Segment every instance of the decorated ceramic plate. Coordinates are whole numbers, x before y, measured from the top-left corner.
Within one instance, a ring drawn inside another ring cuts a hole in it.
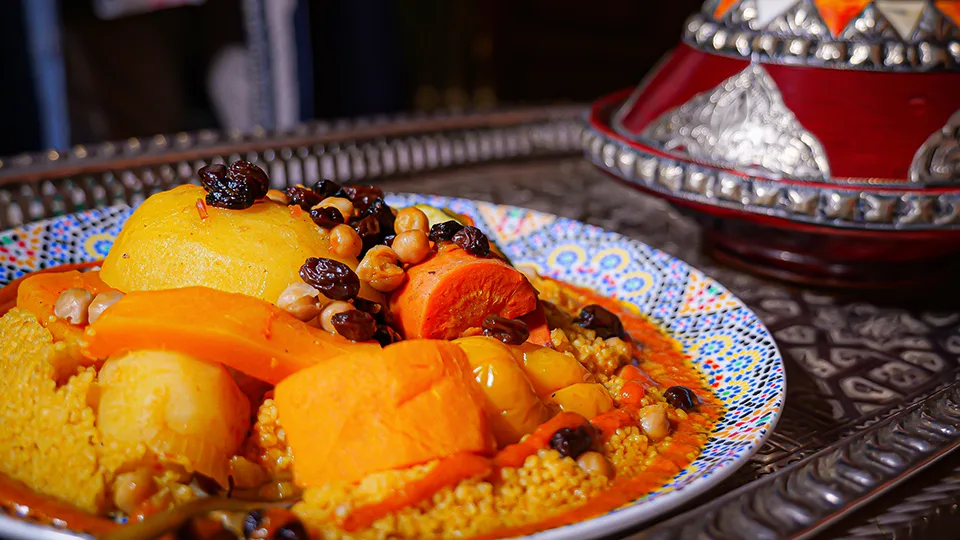
[[[489,522],[443,511],[443,492],[399,510],[392,516],[368,512],[367,521],[338,521],[331,530],[323,520],[327,510],[342,515],[358,509],[357,497],[347,511],[342,500],[325,506],[330,491],[305,492],[304,503],[315,505],[296,513],[312,531],[319,529],[332,536],[343,533],[338,527],[364,535],[364,526],[395,527],[403,520],[419,534],[460,532],[553,539],[596,538],[649,520],[708,490],[745,463],[774,428],[783,406],[785,378],[782,361],[771,335],[754,313],[722,286],[681,261],[641,243],[589,225],[525,209],[459,199],[404,194],[389,196],[387,202],[396,209],[420,204],[471,220],[517,268],[528,268],[541,297],[556,303],[546,317],[580,325],[564,335],[551,334],[548,354],[566,350],[591,369],[581,383],[541,393],[536,373],[526,371],[539,401],[563,411],[524,436],[493,426],[500,452],[494,460],[501,479],[487,484],[475,478],[463,480],[456,488],[459,508],[472,505],[480,515],[493,505],[491,496],[504,514],[487,516],[508,525],[491,530]],[[64,216],[0,233],[0,282],[7,283],[39,269],[104,259],[133,210],[127,207],[114,207]],[[24,537],[67,535],[69,531],[25,523],[21,518],[31,509],[4,500],[9,516],[0,517],[0,534]],[[606,349],[620,347],[629,336],[612,322],[606,329],[585,323],[587,315],[601,321],[611,310],[592,311],[581,304],[602,305],[619,314],[634,343],[641,343],[622,362],[605,371]],[[505,487],[523,477],[525,510],[511,515]],[[416,483],[442,467],[442,460],[432,469],[400,471]],[[307,437],[295,441],[296,425],[285,425],[293,452]],[[591,503],[592,497],[605,491],[621,497],[605,497],[607,507]],[[307,476],[294,460],[293,471],[298,483]],[[115,510],[102,516],[120,522],[128,519]],[[282,422],[284,404],[277,386],[277,404]],[[257,429],[263,432],[264,404],[260,407]],[[660,431],[650,412],[659,412],[663,427]],[[581,390],[597,391],[601,397],[587,399]],[[592,424],[579,424],[570,418],[592,418]],[[342,471],[313,471],[309,474],[347,474]],[[431,520],[427,529],[418,529],[427,515]],[[565,305],[571,312],[565,320],[560,312]],[[529,523],[531,512],[544,514]],[[589,349],[584,338],[600,349]]]

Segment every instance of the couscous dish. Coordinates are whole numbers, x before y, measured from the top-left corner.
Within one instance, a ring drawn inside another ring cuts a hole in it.
[[[329,182],[272,191],[263,170],[241,161],[200,169],[200,186],[186,185],[150,197],[130,216],[105,260],[87,268],[32,274],[0,291],[11,299],[0,319],[0,426],[0,504],[13,515],[95,534],[114,531],[202,497],[224,497],[264,503],[251,511],[207,512],[177,526],[179,536],[259,538],[451,538],[515,536],[583,520],[616,508],[662,486],[699,455],[722,410],[675,342],[644,317],[612,299],[518,269],[468,217],[428,206],[391,209],[378,188]]]

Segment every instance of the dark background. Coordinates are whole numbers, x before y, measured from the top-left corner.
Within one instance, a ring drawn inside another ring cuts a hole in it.
[[[305,38],[300,40],[301,69],[311,71],[302,81],[301,119],[349,117],[402,111],[459,108],[481,109],[506,105],[588,101],[606,92],[633,85],[678,41],[683,20],[701,5],[699,0],[660,2],[618,0],[302,0],[297,23]],[[214,50],[225,43],[245,41],[241,0],[208,0],[204,5],[174,8],[112,20],[99,20],[87,0],[61,0],[59,7],[70,122],[70,144],[220,126],[204,91],[205,70]],[[34,84],[31,76],[21,1],[0,0],[0,42],[4,81],[0,89],[0,155],[42,149]]]

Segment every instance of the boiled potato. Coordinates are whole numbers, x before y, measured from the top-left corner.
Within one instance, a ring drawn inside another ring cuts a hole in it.
[[[118,236],[101,269],[100,278],[112,287],[125,292],[204,286],[228,292],[247,294],[275,304],[281,293],[292,283],[300,281],[299,269],[308,257],[323,257],[339,260],[356,270],[357,261],[336,256],[329,251],[329,235],[313,223],[307,213],[292,212],[288,207],[270,202],[260,202],[245,210],[230,210],[207,206],[205,220],[196,206],[206,193],[202,187],[191,185],[183,185],[150,197],[133,213]],[[360,296],[382,303],[382,295],[363,283]]]
[[[188,471],[198,471],[226,487],[229,460],[239,449],[250,427],[250,404],[224,366],[203,362],[179,353],[160,351],[136,351],[106,361],[99,374],[100,394],[97,409],[97,423],[104,445],[130,449],[141,443],[154,454],[183,465]]]
[[[550,348],[528,345],[523,345],[523,358],[522,367],[538,395],[543,399],[548,399],[553,392],[578,383],[593,382],[593,375],[573,357]]]
[[[486,398],[485,409],[493,432],[499,446],[515,443],[524,435],[531,433],[542,423],[551,417],[551,410],[538,398],[525,374],[518,364],[513,352],[510,347],[495,339],[483,336],[476,336],[454,340],[466,354],[476,379],[483,391]]]
[[[599,383],[578,383],[556,391],[552,395],[551,400],[564,411],[578,413],[586,418],[591,419],[613,408],[614,404],[609,392]]]

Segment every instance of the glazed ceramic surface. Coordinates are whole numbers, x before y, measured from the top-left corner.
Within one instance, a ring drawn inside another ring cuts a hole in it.
[[[414,195],[394,195],[387,202],[400,207],[420,203],[441,206],[473,217],[517,265],[532,267],[540,273],[618,298],[656,322],[682,345],[726,410],[701,455],[664,487],[632,503],[598,518],[532,535],[539,539],[580,539],[603,535],[650,519],[708,490],[743,464],[757,450],[774,427],[782,409],[785,390],[785,376],[781,357],[770,334],[758,318],[725,288],[683,262],[639,242],[585,224],[525,209],[457,199]],[[55,218],[0,233],[0,282],[7,282],[32,271],[68,263],[102,260],[132,209],[125,207],[112,207]],[[0,533],[23,537],[36,537],[23,531],[23,524],[8,517],[0,517]]]

